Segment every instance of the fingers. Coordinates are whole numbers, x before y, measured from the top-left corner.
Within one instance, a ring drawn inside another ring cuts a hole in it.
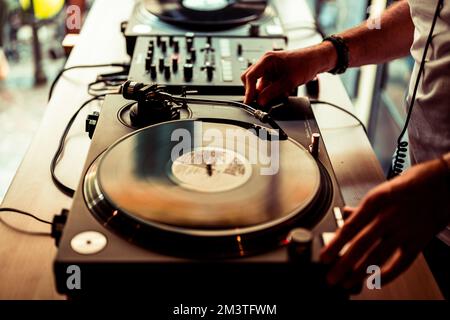
[[[375,220],[360,232],[352,242],[350,246],[343,255],[336,263],[329,272],[327,276],[327,280],[330,285],[334,285],[341,282],[353,271],[355,267],[373,246],[373,244],[379,242],[383,236],[385,230],[383,225],[380,220]]]
[[[346,220],[356,211],[356,208],[346,206],[346,207],[343,208],[342,213],[343,219]]]
[[[343,280],[343,287],[349,289],[353,288],[362,284],[367,275],[367,268],[372,265],[378,266],[381,268],[386,261],[393,255],[395,251],[398,247],[398,243],[397,239],[391,238],[386,238],[388,239],[383,239],[377,243],[367,256],[366,256],[352,273],[347,278]]]
[[[259,78],[263,76],[265,68],[265,63],[263,58],[263,60],[249,68],[241,77],[242,82],[245,84],[245,96],[244,103],[248,104],[252,102],[255,98],[256,94],[256,85]]]
[[[408,250],[402,249],[398,253],[394,258],[390,264],[390,265],[383,269],[381,273],[381,280],[383,285],[388,284],[407,269],[414,261],[419,251],[416,252],[412,250]]]
[[[351,240],[360,230],[364,228],[382,208],[386,196],[384,192],[379,192],[376,190],[363,200],[362,205],[349,217],[342,228],[338,230],[335,237],[329,245],[322,250],[321,255],[321,260],[325,263],[332,263],[337,257],[345,244]]]
[[[276,98],[283,96],[285,96],[287,92],[285,86],[280,82],[282,81],[278,81],[273,83],[266,86],[259,94],[257,99],[257,103],[262,106],[266,106],[270,101]]]

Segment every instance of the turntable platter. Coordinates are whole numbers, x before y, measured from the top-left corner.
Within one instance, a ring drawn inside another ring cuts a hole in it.
[[[152,228],[162,232],[197,237],[233,237],[266,231],[280,226],[307,213],[318,197],[324,199],[319,195],[323,182],[322,173],[316,161],[304,147],[292,140],[261,143],[261,139],[242,126],[225,123],[194,120],[180,120],[151,126],[132,133],[115,143],[92,164],[85,178],[84,193],[90,210],[108,224],[117,214],[129,224]],[[186,137],[192,137],[186,150],[179,148],[186,145]],[[235,147],[230,147],[230,132],[232,132]],[[117,223],[119,229],[125,226]]]
[[[166,22],[190,28],[201,27],[213,30],[230,28],[244,24],[258,19],[263,14],[268,1],[234,0],[145,0],[144,5],[147,10],[161,19]]]

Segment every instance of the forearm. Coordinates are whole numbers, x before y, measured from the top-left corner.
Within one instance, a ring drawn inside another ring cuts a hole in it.
[[[350,67],[357,67],[368,64],[378,64],[408,55],[413,41],[414,31],[414,26],[411,18],[409,5],[406,0],[402,0],[388,8],[381,17],[380,29],[373,29],[369,28],[367,22],[339,34],[346,42],[349,48],[349,59]],[[322,53],[328,57],[327,61],[320,67],[320,72],[328,71],[334,68],[336,64],[336,53],[332,44],[328,42],[318,45]]]

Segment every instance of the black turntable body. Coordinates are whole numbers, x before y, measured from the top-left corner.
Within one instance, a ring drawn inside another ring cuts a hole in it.
[[[122,26],[127,39],[128,51],[132,57],[128,81],[121,86],[121,94],[107,95],[100,113],[94,113],[86,119],[86,130],[92,140],[84,170],[66,221],[56,237],[59,248],[54,267],[58,292],[74,298],[101,297],[139,297],[209,301],[220,298],[266,298],[275,301],[288,299],[345,298],[347,294],[326,285],[325,276],[327,267],[318,262],[319,251],[342,223],[340,211],[343,201],[324,145],[308,99],[291,96],[266,110],[242,103],[244,88],[240,80],[240,74],[268,50],[284,50],[287,43],[276,11],[271,1],[235,0],[139,0],[128,23]],[[71,284],[75,270],[79,272],[79,286]]]
[[[326,267],[317,262],[323,234],[337,229],[333,207],[342,207],[343,201],[324,144],[320,141],[311,155],[309,148],[312,137],[320,133],[307,99],[291,98],[272,110],[273,117],[290,138],[280,141],[280,155],[279,172],[273,177],[262,177],[255,166],[245,167],[244,162],[240,163],[241,173],[252,169],[245,181],[229,180],[230,187],[211,182],[216,173],[208,172],[208,167],[183,171],[202,175],[203,179],[185,180],[186,176],[168,177],[177,173],[176,163],[167,154],[174,146],[169,134],[176,128],[189,131],[200,124],[204,128],[239,127],[243,135],[266,126],[240,108],[189,103],[189,112],[183,109],[180,113],[180,119],[140,128],[134,128],[129,120],[135,101],[126,100],[120,95],[111,95],[106,97],[99,119],[96,114],[88,119],[87,126],[91,133],[95,129],[84,172],[59,244],[59,250],[54,266],[58,291],[74,298],[95,297],[139,296],[194,299],[200,298],[206,301],[222,296],[227,298],[252,297],[284,299],[289,292],[296,291],[295,298],[345,298],[344,293],[327,287],[324,275]],[[310,252],[297,254],[290,251],[289,232],[298,227],[309,229],[312,233]],[[71,289],[67,285],[72,265],[81,269],[81,290]],[[210,151],[212,143],[209,139],[202,147]]]

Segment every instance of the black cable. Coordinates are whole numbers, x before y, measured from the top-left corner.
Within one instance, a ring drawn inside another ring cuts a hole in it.
[[[96,96],[84,102],[79,108],[72,116],[66,126],[62,136],[61,137],[59,143],[58,148],[54,155],[51,163],[50,168],[52,179],[54,183],[58,189],[69,197],[73,197],[75,191],[71,188],[62,183],[56,175],[55,170],[59,159],[61,154],[64,149],[65,142],[68,134],[71,128],[73,123],[82,109],[90,103],[96,100],[99,100],[106,95],[99,95],[101,96]]]
[[[319,100],[310,100],[310,103],[313,104],[324,104],[335,108],[349,115],[357,121],[364,131],[367,136],[368,134],[367,130],[366,128],[362,121],[355,115],[349,111],[337,105],[330,102]]]
[[[0,208],[0,212],[11,212],[20,214],[34,219],[39,222],[50,225],[53,225],[53,223],[49,221],[42,219],[38,217],[33,214],[17,209],[12,208],[8,208],[4,207],[6,208]],[[0,222],[1,222],[6,226],[11,229],[17,232],[24,233],[28,235],[37,236],[51,236],[51,233],[45,232],[37,232],[20,229],[10,224],[0,217]]]
[[[119,93],[121,85],[126,81],[122,79],[117,78],[119,79],[97,80],[92,82],[88,84],[88,94],[95,97],[100,95],[107,94]],[[99,84],[103,84],[100,87]]]
[[[418,73],[413,92],[410,102],[409,108],[405,122],[402,130],[397,140],[397,146],[395,155],[393,163],[388,173],[388,179],[391,179],[399,175],[403,172],[404,168],[405,158],[407,157],[408,147],[409,143],[406,141],[402,141],[404,136],[406,133],[411,117],[414,105],[415,105],[416,97],[421,77],[425,66],[428,50],[431,44],[436,23],[440,12],[443,6],[443,0],[439,0],[436,9],[429,34],[427,39]]]
[[[39,222],[51,225],[53,223],[46,220],[40,218],[35,215],[22,210],[12,208],[8,208],[7,207],[3,208],[0,208],[0,212],[12,212],[27,216],[32,218],[38,221]]]
[[[119,63],[110,63],[108,64],[85,65],[79,65],[66,68],[65,68],[61,70],[53,81],[50,87],[49,93],[48,100],[50,100],[53,94],[54,88],[56,84],[61,77],[64,73],[70,70],[77,69],[92,68],[113,67],[121,67],[125,68],[129,67],[129,64]]]

